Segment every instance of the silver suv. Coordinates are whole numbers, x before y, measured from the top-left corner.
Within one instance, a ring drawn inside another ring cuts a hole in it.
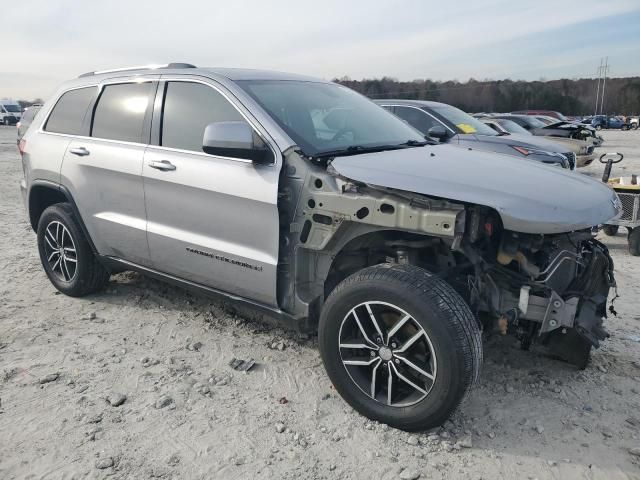
[[[537,341],[576,365],[585,366],[591,348],[608,336],[602,326],[610,287],[614,286],[613,265],[605,246],[593,238],[591,227],[618,215],[617,197],[607,186],[585,177],[525,160],[514,162],[509,156],[429,143],[421,134],[389,112],[346,87],[313,78],[264,71],[196,68],[185,63],[165,66],[89,73],[64,85],[41,110],[20,143],[25,176],[21,186],[44,269],[56,289],[77,297],[99,291],[115,271],[136,270],[191,288],[244,302],[318,333],[321,356],[331,381],[347,402],[368,417],[402,429],[419,430],[441,424],[453,412],[478,377],[482,359],[481,329],[518,336],[524,348]]]

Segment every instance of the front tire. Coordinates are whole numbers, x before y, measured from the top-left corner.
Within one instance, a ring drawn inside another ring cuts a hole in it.
[[[482,358],[481,334],[478,323],[467,304],[453,288],[441,279],[416,266],[407,265],[381,264],[357,272],[340,283],[329,296],[322,310],[319,327],[319,347],[325,368],[336,389],[351,406],[365,416],[403,430],[417,431],[439,426],[449,418],[478,379]]]
[[[74,216],[71,206],[67,203],[60,203],[48,207],[42,214],[38,222],[37,235],[38,247],[41,261],[44,269],[50,281],[60,292],[73,297],[80,297],[100,290],[108,282],[109,274],[103,266],[99,263]]]
[[[602,229],[606,236],[614,236],[618,233],[619,227],[618,225],[603,225]]]

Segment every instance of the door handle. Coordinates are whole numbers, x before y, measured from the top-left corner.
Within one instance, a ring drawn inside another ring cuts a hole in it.
[[[77,148],[73,148],[69,150],[69,152],[75,155],[80,156],[87,156],[91,153],[84,147],[79,147]]]
[[[148,163],[149,167],[157,169],[163,171],[171,171],[176,170],[176,166],[171,163],[171,162],[167,160],[163,160],[157,161],[155,160]]]

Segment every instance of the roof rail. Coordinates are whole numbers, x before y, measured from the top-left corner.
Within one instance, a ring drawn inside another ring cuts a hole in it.
[[[157,69],[174,69],[193,68],[197,68],[196,66],[188,63],[173,62],[166,64],[156,64],[140,66],[128,67],[89,72],[79,75],[78,79],[79,78],[107,73],[123,72],[128,71],[140,70]]]

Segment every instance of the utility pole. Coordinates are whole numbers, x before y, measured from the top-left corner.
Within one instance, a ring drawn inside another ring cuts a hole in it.
[[[608,57],[606,57],[605,63],[603,71],[603,82],[601,100],[601,109],[600,107],[601,114],[604,114],[604,108],[605,88],[606,82],[608,70],[609,70]]]
[[[603,58],[601,58],[599,67],[598,68],[598,74],[597,89],[596,93],[595,108],[594,115],[595,117],[598,113],[599,96],[600,90],[600,82],[602,74],[603,66]]]

